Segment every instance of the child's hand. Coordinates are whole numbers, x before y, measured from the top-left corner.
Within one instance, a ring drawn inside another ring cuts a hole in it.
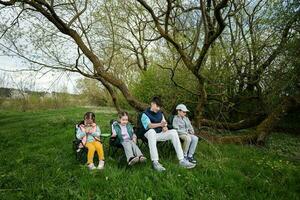
[[[80,128],[82,132],[86,132],[85,127],[84,129],[84,125],[80,125],[79,128]]]
[[[136,144],[137,142],[137,138],[135,137],[131,140]]]
[[[164,120],[162,121],[161,122],[161,127],[166,127],[167,126],[167,122]]]
[[[90,128],[86,130],[86,133],[89,134],[93,133],[93,129],[90,129]]]
[[[194,132],[193,131],[189,129],[188,132],[189,134],[194,135]]]
[[[168,131],[168,127],[166,126],[162,128],[162,132],[164,132]]]

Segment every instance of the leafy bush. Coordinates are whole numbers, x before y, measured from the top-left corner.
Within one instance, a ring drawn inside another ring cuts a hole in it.
[[[161,96],[163,101],[164,107],[167,111],[172,112],[175,108],[177,104],[182,103],[186,104],[189,109],[193,109],[196,104],[196,96],[179,87],[175,86],[171,79],[171,75],[170,71],[164,69],[158,68],[149,68],[149,70],[145,72],[141,75],[140,80],[136,84],[132,85],[132,90],[134,95],[140,100],[148,104],[153,96]],[[195,85],[193,79],[190,74],[183,70],[179,70],[174,78],[176,83],[188,90],[195,90]]]

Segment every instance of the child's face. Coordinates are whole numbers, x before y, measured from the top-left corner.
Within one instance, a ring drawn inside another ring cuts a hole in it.
[[[182,117],[186,116],[186,112],[181,110],[178,110],[178,114],[181,118]]]
[[[91,119],[86,118],[85,121],[85,125],[89,125],[93,124],[93,120]]]
[[[155,103],[152,102],[151,105],[151,110],[156,113],[160,110],[160,106],[159,106]]]
[[[126,116],[122,116],[120,119],[120,124],[122,125],[126,125],[128,122],[128,116],[124,115]]]

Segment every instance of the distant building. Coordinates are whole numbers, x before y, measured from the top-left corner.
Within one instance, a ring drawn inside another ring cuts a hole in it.
[[[0,98],[7,98],[16,99],[25,98],[29,96],[29,95],[33,95],[38,96],[43,99],[46,98],[54,98],[60,95],[79,96],[76,94],[72,94],[56,92],[50,92],[52,93],[47,92],[43,92],[31,91],[27,90],[23,91],[18,89],[10,88],[6,88],[0,87]]]
[[[28,97],[28,93],[26,92],[20,91],[22,90],[12,89],[10,92],[10,98],[15,99],[20,99]]]
[[[0,87],[0,98],[10,98],[11,94],[11,89],[9,88],[4,88]]]

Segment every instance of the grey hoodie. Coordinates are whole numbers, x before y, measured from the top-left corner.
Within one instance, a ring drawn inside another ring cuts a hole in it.
[[[173,128],[177,130],[178,134],[194,134],[194,130],[188,117],[183,117],[183,118],[178,115],[176,115],[175,117],[174,115],[173,124],[172,122]]]

